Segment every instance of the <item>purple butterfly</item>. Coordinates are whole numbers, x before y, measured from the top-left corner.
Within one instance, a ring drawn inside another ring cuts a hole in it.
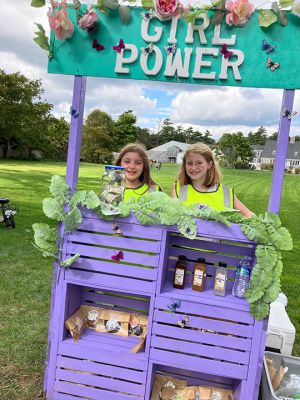
[[[267,42],[265,39],[262,41],[262,50],[263,50],[268,54],[273,51],[275,51],[273,50],[277,47],[272,45],[268,43]]]
[[[113,260],[118,262],[124,259],[124,255],[122,251],[119,251],[116,255],[112,255],[111,258]]]
[[[234,54],[233,53],[233,52],[228,50],[226,44],[223,44],[221,50],[221,54],[223,54],[224,58],[227,59]]]
[[[95,50],[96,48],[96,52],[97,50],[98,52],[104,50],[105,48],[104,46],[98,43],[97,39],[93,39],[92,46]]]
[[[176,50],[176,45],[175,43],[169,46],[164,46],[164,50],[166,51],[167,55],[174,54],[175,54]]]
[[[118,45],[113,46],[113,49],[119,53],[121,53],[122,50],[125,49],[125,44],[122,38],[119,42]]]

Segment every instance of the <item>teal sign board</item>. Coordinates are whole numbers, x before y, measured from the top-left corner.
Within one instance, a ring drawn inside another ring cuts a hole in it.
[[[47,68],[50,73],[145,80],[227,86],[273,88],[300,89],[300,19],[290,14],[288,27],[284,27],[277,23],[263,30],[258,24],[258,13],[254,13],[246,25],[242,27],[230,27],[224,22],[216,27],[210,22],[213,12],[198,17],[194,24],[188,24],[185,20],[176,18],[162,22],[156,17],[146,20],[142,14],[145,10],[136,7],[131,9],[131,19],[128,25],[122,23],[117,13],[112,12],[108,15],[101,14],[98,31],[92,34],[82,30],[75,24],[75,10],[69,11],[75,26],[74,36],[64,41],[54,40],[52,34],[53,56]],[[262,47],[263,39],[276,48],[268,54]],[[124,48],[119,52],[112,48],[120,43],[121,38],[124,42]],[[97,51],[93,43],[94,38],[98,44],[104,46],[104,50]],[[226,58],[226,51],[234,53]]]

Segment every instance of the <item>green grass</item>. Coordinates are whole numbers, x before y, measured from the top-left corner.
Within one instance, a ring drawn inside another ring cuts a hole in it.
[[[9,400],[31,400],[43,398],[42,385],[47,336],[48,313],[50,300],[52,261],[41,257],[39,252],[32,246],[32,223],[37,222],[49,222],[42,212],[42,200],[49,195],[50,178],[54,174],[65,175],[65,163],[8,161],[1,160],[0,165],[0,197],[10,197],[12,203],[18,205],[19,211],[16,220],[16,230],[8,230],[0,223],[0,265],[1,269],[0,288],[0,397]],[[298,222],[300,213],[300,176],[286,174],[280,215],[283,225],[290,230],[294,240],[294,251],[283,253],[284,269],[282,281],[282,290],[287,294],[289,302],[288,313],[297,330],[300,331],[299,296],[300,276],[297,269],[300,258],[300,227]],[[267,208],[272,174],[268,172],[224,170],[223,182],[233,187],[240,200],[246,203],[248,207],[256,213],[264,212]],[[93,164],[81,164],[78,189],[92,189],[98,192],[103,168]],[[161,171],[153,171],[153,178],[169,193],[178,169],[177,165],[163,165]],[[293,354],[300,356],[300,335],[297,335]]]

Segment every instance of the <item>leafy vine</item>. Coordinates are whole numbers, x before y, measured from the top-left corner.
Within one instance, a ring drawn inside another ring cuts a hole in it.
[[[133,213],[139,222],[144,225],[160,224],[165,225],[176,225],[180,233],[190,239],[195,239],[197,232],[196,218],[217,221],[229,226],[232,222],[239,224],[241,230],[249,239],[257,244],[255,253],[256,259],[256,264],[251,274],[250,285],[246,292],[246,298],[250,307],[250,312],[255,319],[260,320],[266,318],[269,313],[269,304],[277,299],[280,291],[280,279],[283,268],[281,250],[291,250],[293,246],[291,235],[286,228],[282,227],[278,215],[267,212],[263,215],[254,216],[247,219],[235,210],[228,209],[223,211],[216,211],[205,205],[197,205],[185,206],[179,199],[171,199],[167,194],[160,192],[150,193],[141,197],[137,200],[133,199],[127,203],[120,203],[118,207],[101,202],[95,192],[82,190],[70,196],[70,190],[63,177],[54,175],[51,180],[50,190],[52,197],[43,200],[43,211],[47,217],[63,223],[63,233],[59,242],[56,228],[51,228],[48,224],[39,223],[33,224],[35,246],[42,252],[43,256],[54,256],[59,263],[60,267],[68,267],[81,255],[77,254],[62,261],[62,245],[68,234],[78,228],[82,221],[82,215],[79,207],[85,207],[92,210],[103,219],[113,220],[115,216],[126,217]]]

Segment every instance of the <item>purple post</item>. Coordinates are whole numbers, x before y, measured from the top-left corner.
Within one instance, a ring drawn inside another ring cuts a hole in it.
[[[281,112],[279,127],[279,131],[274,168],[272,178],[272,183],[268,207],[268,211],[274,213],[278,213],[280,208],[280,200],[282,191],[285,168],[285,162],[288,148],[289,140],[289,136],[291,120]],[[293,105],[295,90],[284,90],[283,93],[282,108],[284,107],[291,112]]]
[[[71,119],[69,141],[66,177],[66,182],[70,187],[72,192],[76,189],[78,177],[80,158],[80,152],[82,133],[84,107],[86,84],[86,77],[79,76],[75,76],[71,114]],[[55,262],[53,271],[51,295],[50,312],[46,361],[46,365],[44,379],[44,389],[47,393],[47,398],[51,398],[53,389],[53,369],[56,366],[50,365],[50,360],[56,352],[57,340],[57,325],[55,321],[55,301],[57,301],[57,281],[59,266],[57,262]],[[59,231],[59,236],[63,237],[63,226],[60,226]]]
[[[73,97],[71,113],[71,119],[69,141],[67,162],[66,179],[67,184],[70,186],[72,193],[77,187],[80,158],[80,149],[81,145],[82,133],[83,118],[85,97],[86,85],[86,77],[80,76],[75,76],[74,82]]]

